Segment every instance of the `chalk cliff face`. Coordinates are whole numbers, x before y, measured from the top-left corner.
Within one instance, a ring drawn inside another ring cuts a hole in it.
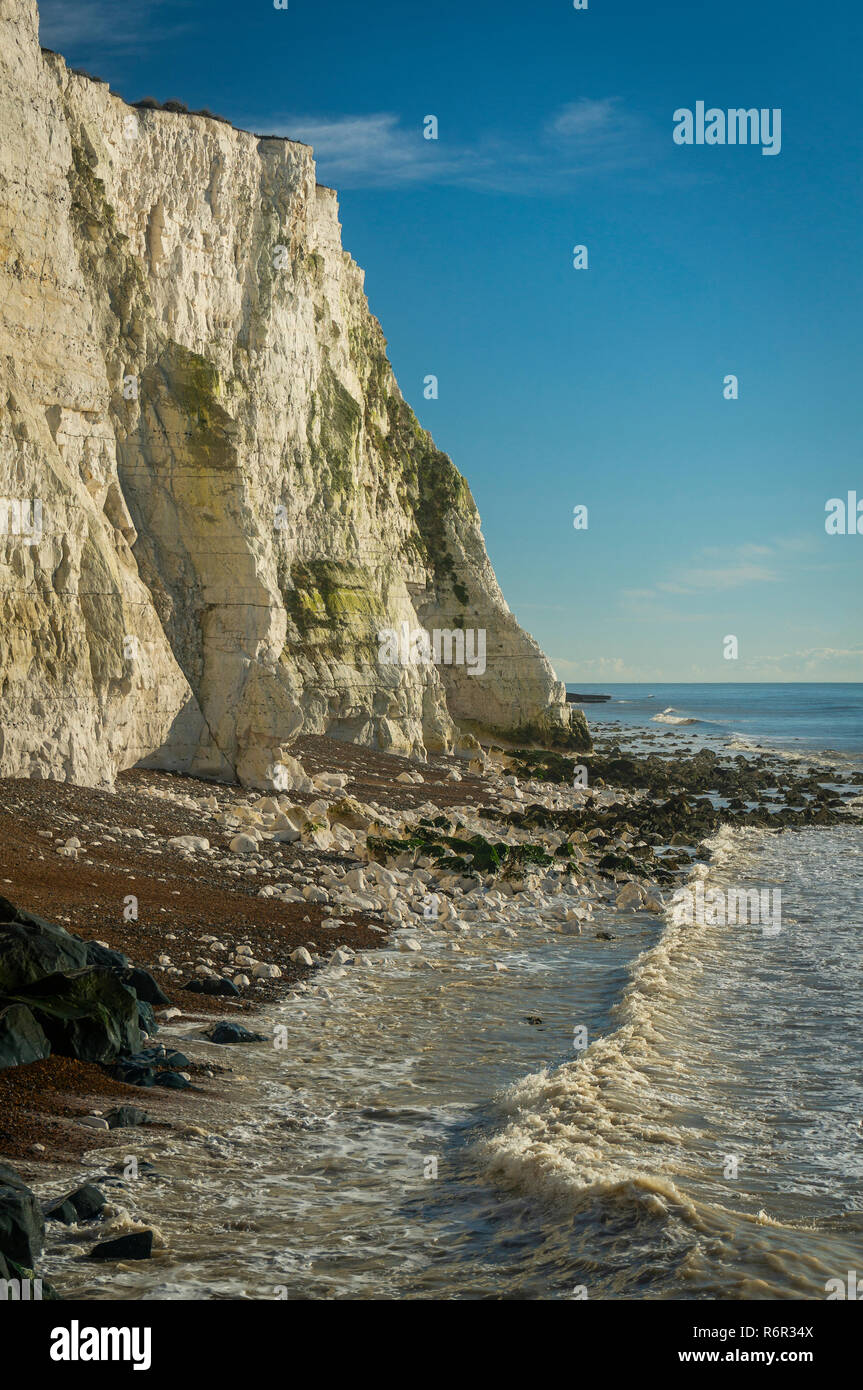
[[[316,184],[312,151],[302,144],[253,136],[209,118],[134,108],[39,47],[36,0],[0,0],[0,774],[104,782],[136,762],[261,784],[296,732],[320,732],[412,754],[458,746],[461,733],[586,744],[584,717],[571,714],[545,656],[509,613],[487,557],[474,502],[463,478],[418,424],[391,375],[382,332],[365,300],[362,272],[342,248],[335,193]],[[485,630],[486,668],[381,662],[377,632],[408,627]]]

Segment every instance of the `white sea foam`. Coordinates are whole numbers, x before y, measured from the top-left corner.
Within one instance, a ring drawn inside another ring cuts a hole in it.
[[[651,722],[658,722],[676,726],[681,725],[691,725],[699,723],[699,720],[681,715],[673,707],[669,707],[653,716]]]
[[[676,1248],[688,1278],[761,1289],[741,1296],[781,1296],[786,1286],[823,1288],[813,1276],[859,1241],[859,1223],[845,1216],[863,1172],[858,1126],[862,1087],[854,1078],[853,1049],[846,1036],[861,1005],[859,909],[852,890],[855,866],[863,866],[863,834],[850,828],[769,834],[724,828],[711,840],[712,862],[693,871],[718,885],[782,881],[790,916],[775,942],[759,941],[756,929],[678,924],[670,913],[659,941],[635,961],[611,1032],[593,1041],[580,1060],[534,1073],[511,1087],[501,1099],[502,1121],[477,1152],[493,1179],[514,1192],[562,1205],[600,1242],[614,1212],[626,1207],[633,1240],[645,1219],[664,1216],[663,1246]],[[843,1017],[825,1011],[824,992],[835,1000],[834,984],[843,991]],[[705,1260],[700,1241],[706,1232],[720,1239],[712,1261]],[[829,938],[818,933],[820,908],[832,929]],[[652,1260],[658,1248],[653,1239],[646,1246]],[[732,1158],[740,1171],[725,1172]]]

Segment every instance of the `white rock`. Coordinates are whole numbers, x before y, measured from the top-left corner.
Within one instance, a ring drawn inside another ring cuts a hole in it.
[[[281,978],[282,972],[280,968],[274,964],[256,963],[253,968],[252,972],[254,979],[276,979]]]
[[[321,850],[328,850],[332,848],[335,842],[333,834],[328,827],[317,825],[306,830],[302,837],[305,842],[312,845]]]
[[[300,947],[291,953],[290,958],[293,962],[309,967],[313,966],[313,962],[310,952],[304,947]]]
[[[253,853],[258,850],[258,841],[249,834],[241,833],[233,838],[230,842],[230,849],[233,854],[244,854]]]
[[[168,845],[194,852],[203,852],[210,848],[209,840],[204,837],[189,834],[170,838],[167,842]]]
[[[628,882],[622,886],[616,897],[616,907],[621,910],[630,910],[640,908],[642,901],[642,893],[639,885],[633,882]]]
[[[321,773],[314,777],[314,785],[316,790],[327,791],[342,791],[351,779],[348,774],[334,773]]]

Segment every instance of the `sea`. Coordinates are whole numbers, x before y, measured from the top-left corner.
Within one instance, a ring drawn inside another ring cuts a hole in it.
[[[158,1233],[154,1260],[105,1269],[80,1258],[92,1238],[75,1228],[51,1230],[47,1264],[65,1297],[86,1299],[823,1300],[863,1268],[863,829],[842,826],[780,831],[722,829],[713,841],[710,861],[697,870],[706,886],[781,890],[782,920],[778,935],[753,925],[685,925],[670,911],[625,911],[602,905],[579,936],[563,929],[549,897],[518,903],[489,894],[481,912],[458,934],[430,922],[419,930],[422,952],[384,951],[318,973],[315,983],[255,1021],[269,1035],[277,1025],[284,1044],[232,1049],[228,1112],[145,1140],[151,1169],[116,1191],[113,1231],[146,1224]],[[611,702],[585,707],[596,733],[675,752],[705,745],[749,756],[763,749],[804,769],[832,763],[863,778],[863,685],[606,685]],[[202,1041],[199,1026],[179,1019],[164,1037],[224,1065],[227,1051]],[[81,1171],[91,1178],[102,1160],[96,1146]]]
[[[631,735],[657,726],[687,730],[694,745],[740,750],[781,751],[792,756],[816,754],[863,762],[863,683],[725,683],[580,685],[567,685],[568,692],[611,695],[609,702],[582,705],[592,727],[602,734],[624,731]]]

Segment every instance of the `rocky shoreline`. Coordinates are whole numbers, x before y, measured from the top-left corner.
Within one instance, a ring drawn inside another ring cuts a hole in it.
[[[99,1251],[122,1175],[88,1170],[87,1152],[128,1151],[132,1127],[139,1142],[162,1128],[220,1124],[239,1086],[243,1042],[264,1041],[268,1005],[316,986],[315,975],[326,966],[330,979],[379,946],[419,952],[418,923],[457,937],[510,899],[551,903],[564,931],[590,931],[597,902],[656,913],[721,825],[775,829],[863,822],[848,805],[859,790],[850,773],[825,766],[793,766],[779,757],[720,756],[665,735],[661,751],[635,756],[608,737],[577,762],[558,753],[490,748],[469,761],[438,756],[425,764],[313,736],[296,742],[283,789],[270,795],[148,771],[125,772],[110,793],[48,782],[0,781],[0,830],[4,844],[0,910],[0,1248],[9,1278],[30,1277],[44,1240],[44,1219],[92,1227],[92,1259],[148,1258],[153,1232],[124,1230],[131,1242]],[[180,1019],[224,1055],[224,1063],[162,1044],[158,1028]]]

